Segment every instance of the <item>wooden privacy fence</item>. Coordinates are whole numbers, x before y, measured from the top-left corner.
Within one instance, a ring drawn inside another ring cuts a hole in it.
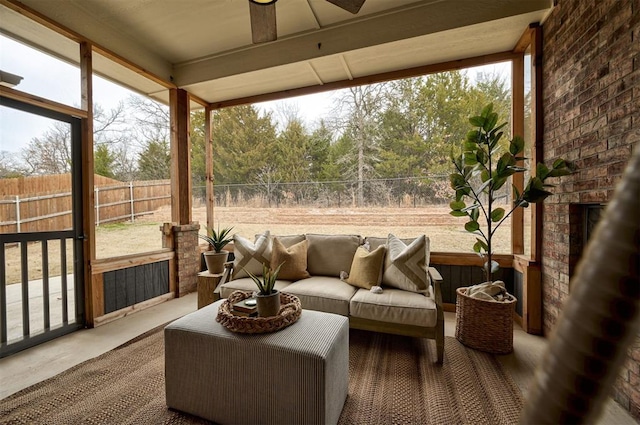
[[[0,233],[12,233],[63,230],[72,228],[71,178],[69,174],[29,177],[13,179],[0,179]],[[94,192],[96,225],[119,221],[134,221],[137,216],[151,213],[162,206],[170,204],[170,180],[122,182],[96,175]]]

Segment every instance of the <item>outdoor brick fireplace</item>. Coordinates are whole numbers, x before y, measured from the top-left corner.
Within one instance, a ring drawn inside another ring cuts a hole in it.
[[[577,173],[566,178],[554,191],[555,195],[545,201],[543,217],[543,288],[544,330],[547,335],[554,329],[570,291],[569,282],[585,244],[585,232],[589,232],[602,210],[601,206],[611,201],[615,188],[623,173],[633,148],[640,148],[639,90],[640,62],[639,50],[640,24],[637,0],[558,0],[557,5],[543,25],[543,61],[544,159],[548,162],[560,156],[575,162],[579,169]],[[636,418],[640,420],[640,336],[629,351],[626,363],[618,376],[612,396]]]

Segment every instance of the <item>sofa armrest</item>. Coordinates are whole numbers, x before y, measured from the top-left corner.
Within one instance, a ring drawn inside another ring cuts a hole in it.
[[[442,304],[442,297],[441,286],[443,279],[441,275],[437,270],[437,269],[433,267],[429,267],[428,270],[429,276],[434,289],[434,297],[436,302],[440,307]]]
[[[218,300],[222,297],[220,295],[221,291],[221,286],[225,283],[231,280],[232,273],[233,269],[233,262],[229,261],[224,264],[224,268],[223,275],[220,280],[214,291],[214,299]]]
[[[444,356],[444,315],[442,303],[442,297],[441,286],[443,279],[440,273],[433,267],[429,267],[428,271],[434,290],[434,298],[437,310],[437,321],[435,333],[436,333],[435,338],[436,342],[438,363],[442,364]]]

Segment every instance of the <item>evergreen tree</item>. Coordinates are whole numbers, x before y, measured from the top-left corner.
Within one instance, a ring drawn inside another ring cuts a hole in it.
[[[115,173],[114,175],[113,169],[116,159],[115,155],[110,151],[107,144],[100,144],[96,146],[94,153],[94,172],[99,175],[110,178],[115,178]]]
[[[275,126],[269,113],[262,116],[252,104],[222,109],[214,112],[212,120],[213,155],[215,184],[243,183],[256,182],[260,173],[274,163],[276,135]]]
[[[139,177],[142,180],[154,180],[169,179],[170,177],[171,164],[170,147],[168,142],[164,140],[152,140],[147,144],[139,155],[138,161]]]

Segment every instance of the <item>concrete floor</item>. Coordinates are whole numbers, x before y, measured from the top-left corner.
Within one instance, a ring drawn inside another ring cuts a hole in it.
[[[180,317],[197,309],[197,294],[192,294],[157,305],[94,329],[84,329],[18,353],[0,360],[0,400],[20,390],[57,374],[75,365],[104,353],[141,334],[157,326]],[[547,343],[546,339],[525,333],[515,324],[514,339],[514,353],[498,357],[510,373],[516,383],[525,394],[533,375],[536,366],[542,357]],[[609,399],[598,424],[637,425],[636,421],[616,403]],[[454,337],[455,327],[455,313],[445,313],[445,335]]]

